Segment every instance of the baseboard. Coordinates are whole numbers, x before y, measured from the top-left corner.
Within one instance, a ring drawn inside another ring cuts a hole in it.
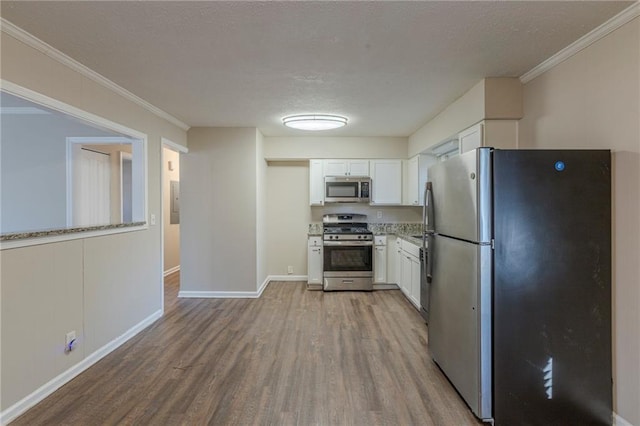
[[[395,284],[373,284],[373,290],[395,290],[399,289],[399,286]]]
[[[259,298],[270,282],[271,280],[269,276],[268,275],[258,289],[257,294],[257,298]]]
[[[271,281],[303,281],[306,283],[308,278],[307,275],[271,275],[267,278]]]
[[[259,298],[271,281],[294,281],[298,282],[302,281],[306,283],[307,279],[307,275],[269,275],[263,282],[258,290],[254,292],[250,291],[236,292],[238,291],[179,291],[178,296],[180,298]]]
[[[163,276],[166,277],[171,274],[176,272],[180,270],[180,265],[178,265],[165,271],[164,272]]]
[[[47,397],[62,386],[67,383],[123,344],[162,316],[162,310],[158,310],[128,330],[123,334],[116,338],[86,357],[80,362],[70,368],[54,378],[27,396],[0,413],[0,424],[4,425],[10,422]]]
[[[254,291],[239,292],[235,291],[179,291],[178,296],[180,298],[258,298],[258,292]]]
[[[634,426],[634,425],[616,413],[614,411],[613,416],[613,426]]]

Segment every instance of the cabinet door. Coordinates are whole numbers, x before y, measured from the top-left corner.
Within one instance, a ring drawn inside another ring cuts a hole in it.
[[[480,147],[483,146],[483,125],[484,124],[480,123],[467,129],[459,134],[459,148],[461,154]]]
[[[402,269],[401,284],[401,288],[403,292],[408,299],[411,299],[411,279],[412,269],[411,258],[404,252],[402,252],[401,269]]]
[[[418,308],[420,307],[420,264],[419,259],[412,257],[411,258],[411,298],[410,298],[414,305]]]
[[[407,164],[408,168],[407,175],[407,192],[408,196],[407,200],[407,204],[416,206],[420,204],[419,187],[419,157],[417,156],[410,159]]]
[[[346,160],[334,159],[324,160],[324,176],[346,176],[348,172],[348,164]]]
[[[324,203],[324,183],[323,164],[323,160],[310,160],[309,173],[310,186],[309,195],[309,204],[312,206],[322,206]]]
[[[374,254],[374,283],[378,284],[382,284],[387,283],[387,250],[386,246],[376,246]]]
[[[402,203],[402,160],[372,160],[371,165],[372,189],[372,200],[370,204],[375,205],[398,205]]]
[[[323,250],[322,246],[308,246],[308,284],[316,284],[323,285]]]
[[[369,164],[369,160],[348,160],[348,175],[353,176],[370,176]]]
[[[394,252],[395,260],[395,281],[398,286],[398,287],[402,289],[402,252],[401,248],[399,244],[397,244],[395,248],[395,254]]]

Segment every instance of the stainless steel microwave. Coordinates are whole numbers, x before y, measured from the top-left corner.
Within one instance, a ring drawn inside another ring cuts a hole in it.
[[[325,202],[328,203],[334,202],[339,203],[369,203],[370,197],[371,179],[368,177],[325,177]]]

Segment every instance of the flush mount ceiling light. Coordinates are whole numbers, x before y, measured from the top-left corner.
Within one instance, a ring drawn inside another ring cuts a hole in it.
[[[346,117],[336,115],[316,114],[303,114],[301,115],[293,115],[285,117],[282,120],[285,126],[296,129],[316,131],[333,129],[345,126],[348,120]]]

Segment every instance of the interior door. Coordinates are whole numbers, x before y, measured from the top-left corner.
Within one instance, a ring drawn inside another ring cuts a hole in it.
[[[73,189],[73,226],[90,226],[110,224],[110,180],[111,168],[109,155],[77,147],[77,154],[74,158]]]

